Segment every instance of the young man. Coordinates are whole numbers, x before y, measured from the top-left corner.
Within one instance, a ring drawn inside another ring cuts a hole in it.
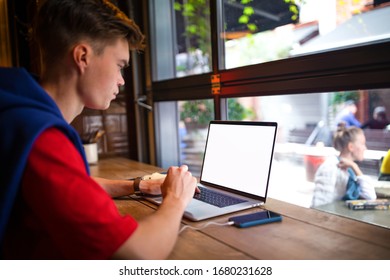
[[[78,134],[69,124],[86,107],[94,109],[107,109],[124,83],[121,70],[129,64],[129,49],[141,49],[144,39],[137,25],[107,0],[47,0],[42,2],[34,28],[34,34],[42,54],[43,69],[37,81],[23,69],[0,69],[0,128],[3,132],[0,138],[0,203],[1,207],[0,226],[1,255],[7,259],[53,259],[166,258],[171,251],[176,241],[182,215],[196,188],[196,180],[188,170],[187,166],[171,167],[165,180],[143,181],[140,185],[141,192],[155,193],[161,191],[165,200],[157,211],[145,219],[137,222],[131,216],[120,216],[111,197],[135,193],[133,181],[115,181],[89,177],[89,170]]]

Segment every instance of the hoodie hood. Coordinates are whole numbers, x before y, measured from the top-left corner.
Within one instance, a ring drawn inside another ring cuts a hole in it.
[[[7,223],[17,194],[20,187],[23,174],[30,151],[37,137],[45,130],[51,127],[55,127],[61,130],[70,140],[78,150],[84,160],[86,169],[89,175],[89,169],[88,165],[80,138],[76,130],[65,121],[58,107],[54,101],[25,69],[19,68],[0,68],[0,129],[1,133],[0,142],[0,242],[2,241]]]

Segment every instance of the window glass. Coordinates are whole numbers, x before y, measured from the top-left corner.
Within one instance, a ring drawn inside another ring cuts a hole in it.
[[[390,121],[380,127],[370,126],[378,107],[390,112],[390,89],[377,89],[373,90],[364,90],[271,96],[232,98],[226,99],[228,120],[273,121],[278,122],[278,130],[273,163],[270,181],[269,196],[281,200],[305,207],[310,207],[314,188],[315,173],[320,164],[328,157],[339,154],[332,146],[332,137],[341,116],[351,102],[355,104],[357,110],[352,113],[365,132],[367,149],[363,161],[357,163],[365,175],[377,180],[379,172],[380,161],[390,147]],[[180,164],[187,164],[195,177],[200,175],[207,133],[207,123],[214,118],[213,105],[213,99],[201,100],[181,101],[177,102],[179,121]],[[280,177],[276,174],[285,174]]]
[[[225,69],[277,60],[300,55],[353,46],[370,42],[389,40],[390,36],[390,25],[386,23],[390,17],[390,8],[389,1],[355,0],[328,0],[324,1],[312,0],[221,0],[223,4],[222,20],[223,24],[221,35],[224,41],[224,52],[221,59],[224,63],[219,67]]]
[[[199,74],[210,72],[211,66],[211,46],[210,23],[210,7],[209,0],[149,0],[149,9],[150,39],[151,43],[150,45],[152,62],[152,77],[154,81],[158,81]]]
[[[278,132],[268,196],[303,206],[310,207],[314,186],[314,176],[319,165],[329,156],[337,154],[336,150],[332,147],[332,136],[339,119],[347,110],[347,106],[352,102],[356,104],[357,111],[353,111],[353,115],[364,129],[367,148],[364,161],[358,163],[364,174],[369,175],[372,179],[377,180],[379,172],[379,164],[381,157],[385,155],[390,146],[388,141],[383,138],[390,135],[390,125],[386,126],[390,121],[380,127],[367,125],[369,121],[373,119],[375,108],[381,107],[390,113],[390,89],[383,89],[379,90],[364,90],[345,92],[319,93],[260,97],[248,97],[235,99],[245,108],[252,113],[248,116],[247,120],[278,121]],[[228,117],[236,116],[234,111],[228,109]]]
[[[214,119],[214,103],[212,99],[205,99],[201,100],[178,101],[178,110],[180,115],[179,122],[180,154],[180,158],[181,164],[187,164],[194,176],[199,176],[200,174],[207,134],[209,122]],[[231,98],[227,100],[227,105],[229,112],[230,119],[235,120],[253,119],[255,117],[253,109],[249,106],[242,105],[236,98]]]
[[[209,0],[178,0],[174,2],[176,30],[176,50],[175,54],[176,68],[176,77],[180,77],[210,72],[211,66],[211,48],[210,25],[210,7]]]
[[[202,100],[178,101],[179,115],[180,113],[179,124],[180,152],[180,158],[181,164],[187,164],[194,176],[199,176],[201,167],[207,134],[208,125],[210,121],[214,119],[214,103],[212,99],[206,99]]]

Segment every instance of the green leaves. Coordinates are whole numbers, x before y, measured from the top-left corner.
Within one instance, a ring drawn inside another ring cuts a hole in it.
[[[245,15],[241,15],[238,20],[239,23],[243,24],[247,24],[249,21],[249,16]]]
[[[197,31],[198,29],[196,25],[189,25],[186,27],[186,31],[190,33],[191,34],[197,34]]]
[[[239,17],[238,22],[241,24],[245,24],[247,27],[249,31],[254,32],[257,30],[257,26],[255,24],[251,23],[249,23],[250,19],[250,18],[255,12],[252,6],[245,6],[243,9],[243,14]],[[242,5],[243,4],[247,4],[253,1],[251,0],[241,0]]]
[[[254,14],[254,10],[253,7],[250,7],[248,6],[243,9],[243,14],[249,16],[253,15]]]

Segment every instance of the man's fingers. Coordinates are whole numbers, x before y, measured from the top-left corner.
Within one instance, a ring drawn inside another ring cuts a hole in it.
[[[188,166],[187,165],[183,165],[179,168],[184,171],[188,171]]]

